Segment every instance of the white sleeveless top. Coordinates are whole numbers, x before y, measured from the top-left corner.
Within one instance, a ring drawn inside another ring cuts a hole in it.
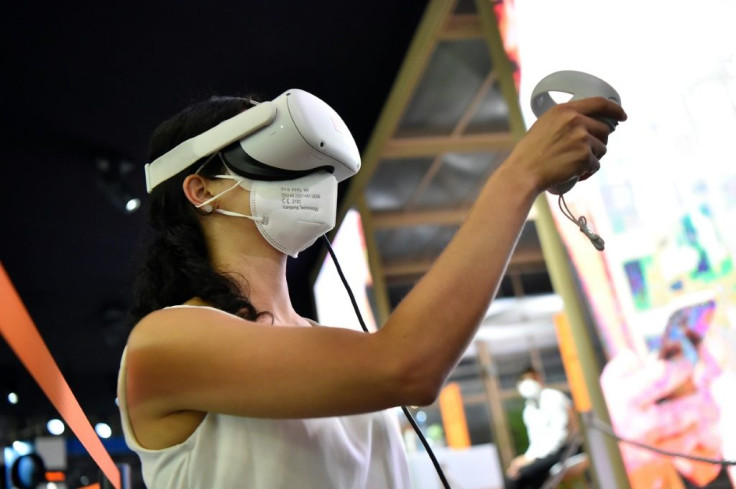
[[[140,457],[144,483],[151,489],[410,489],[407,463],[396,416],[388,411],[353,416],[300,419],[273,419],[240,417],[209,412],[187,440],[171,447],[155,450],[143,448],[134,437],[128,416],[125,384],[126,356],[124,351],[118,379],[119,406],[126,444]]]

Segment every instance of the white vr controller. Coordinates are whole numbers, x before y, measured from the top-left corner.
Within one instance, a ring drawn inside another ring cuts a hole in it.
[[[534,114],[539,117],[556,104],[549,92],[561,92],[571,94],[571,100],[576,100],[593,97],[604,97],[621,105],[621,98],[614,88],[604,81],[592,75],[583,72],[566,70],[553,73],[542,79],[533,90],[531,98],[531,107]],[[558,196],[567,192],[578,182],[578,177],[573,177],[573,178],[551,188],[547,191]],[[617,125],[617,121],[604,117],[595,117],[608,125],[612,132]]]

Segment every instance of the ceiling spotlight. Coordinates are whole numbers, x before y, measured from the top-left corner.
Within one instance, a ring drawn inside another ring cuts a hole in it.
[[[18,394],[14,392],[10,392],[7,396],[7,399],[10,404],[14,405],[18,404],[19,400]]]
[[[65,429],[65,424],[60,420],[55,418],[47,422],[47,431],[53,435],[60,435],[64,433]]]
[[[418,423],[419,422],[420,424],[426,422],[427,418],[427,415],[425,411],[420,410],[419,412],[418,410],[415,416]]]
[[[126,202],[125,206],[126,212],[127,210],[130,214],[136,210],[140,207],[141,203],[140,199],[136,198],[131,198]]]
[[[107,424],[102,422],[96,424],[94,428],[99,437],[105,439],[110,438],[110,437],[112,433],[111,427]]]
[[[121,157],[115,157],[101,156],[96,159],[96,164],[98,171],[98,187],[113,205],[124,213],[131,214],[141,207],[141,201],[132,194],[129,188],[125,176],[133,170],[133,165],[129,162]]]
[[[15,452],[20,456],[28,454],[32,452],[32,446],[30,443],[18,440],[12,443],[12,447]]]

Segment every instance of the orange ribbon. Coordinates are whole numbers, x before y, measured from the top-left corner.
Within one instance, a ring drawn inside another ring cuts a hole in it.
[[[48,349],[1,263],[0,264],[0,333],[4,338],[53,405],[105,475],[116,489],[121,489],[121,479],[119,470],[99,439]]]

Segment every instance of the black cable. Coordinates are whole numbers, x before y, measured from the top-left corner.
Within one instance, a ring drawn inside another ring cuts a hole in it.
[[[615,432],[611,426],[600,419],[593,412],[588,413],[582,413],[582,417],[585,424],[621,442],[625,443],[666,456],[682,458],[716,465],[727,466],[736,466],[736,460],[723,460],[697,456],[665,450],[640,442],[619,436]]]
[[[405,406],[401,406],[402,411],[418,436],[421,442],[428,454],[445,489],[451,489],[442,469],[436,457],[424,435],[411,414]],[[364,332],[369,333],[359,309],[356,299],[343,273],[330,242],[326,235],[321,236],[327,247],[328,252],[332,259],[341,280],[349,296],[350,300],[360,324]]]

